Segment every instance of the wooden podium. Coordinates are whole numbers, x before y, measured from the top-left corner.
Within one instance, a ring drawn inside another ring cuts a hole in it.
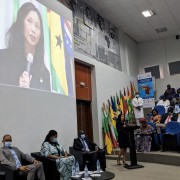
[[[130,155],[130,159],[131,165],[125,165],[124,167],[128,169],[130,169],[143,168],[144,166],[137,164],[136,149],[134,137],[134,130],[140,128],[139,126],[127,126],[123,128],[125,129],[123,130],[126,130],[128,134],[129,142]]]

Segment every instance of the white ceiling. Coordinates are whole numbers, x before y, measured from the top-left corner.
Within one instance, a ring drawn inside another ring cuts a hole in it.
[[[143,42],[170,37],[171,36],[180,35],[180,0],[85,0],[89,4],[105,18],[117,27],[122,31],[129,35],[131,38],[137,42]],[[147,18],[146,18],[140,13],[145,10],[153,10],[158,14]],[[158,34],[155,29],[164,27],[167,27],[168,31]]]

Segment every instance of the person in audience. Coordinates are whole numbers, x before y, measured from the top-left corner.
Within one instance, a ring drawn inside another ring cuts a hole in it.
[[[175,103],[173,99],[172,101],[171,99],[170,104],[171,105],[167,106],[167,110],[169,107],[173,108],[173,111],[175,107]]]
[[[141,124],[140,129],[137,129],[136,140],[136,147],[138,152],[150,152],[151,148],[152,135],[155,131],[153,127],[152,126],[147,124],[147,120],[144,118],[143,117],[140,121]]]
[[[42,163],[38,161],[34,158],[27,154],[25,154],[16,147],[13,147],[12,144],[12,139],[11,135],[7,134],[3,136],[3,141],[2,139],[3,146],[4,147],[0,148],[0,163],[8,166],[15,170],[16,168],[18,171],[19,175],[27,175],[27,180],[34,180],[35,174],[37,174],[39,180],[45,180],[45,177],[43,168]],[[26,161],[30,162],[30,165],[22,165],[22,160],[26,160]]]
[[[50,91],[50,75],[48,70],[45,65],[44,60],[44,40],[42,20],[40,13],[36,7],[32,3],[28,2],[22,5],[18,11],[16,21],[12,25],[6,34],[6,38],[7,48],[0,50],[0,83],[18,86],[26,88],[34,88],[39,89],[46,90]]]
[[[174,113],[179,114],[180,112],[180,99],[178,97],[174,108]]]
[[[56,163],[57,169],[60,173],[60,180],[69,180],[71,176],[72,172],[72,165],[75,164],[75,160],[74,156],[70,156],[63,147],[59,144],[57,139],[58,135],[58,133],[54,130],[50,130],[45,139],[43,143],[42,144],[40,152],[42,156],[48,157],[49,158],[56,159]]]
[[[177,114],[173,113],[174,110],[173,107],[170,106],[168,109],[167,113],[166,113],[161,116],[161,120],[159,124],[158,122],[156,125],[157,129],[157,133],[161,133],[161,128],[165,128],[167,123],[173,121],[177,121]]]
[[[163,96],[161,96],[162,99],[158,101],[159,102],[155,105],[159,105],[164,106],[165,110],[166,113],[168,108],[168,107],[170,104],[170,102],[164,94]]]
[[[177,116],[177,122],[179,122],[180,124],[180,113],[178,113]]]
[[[76,138],[74,139],[73,148],[74,149],[78,151],[81,151],[86,153],[86,157],[87,161],[91,161],[95,162],[97,158],[98,159],[99,159],[102,170],[105,170],[106,165],[105,158],[105,151],[104,149],[100,149],[97,144],[93,143],[88,139],[86,137],[85,132],[81,130],[78,134],[78,138]],[[96,153],[96,155],[94,155],[95,151]],[[92,153],[93,151],[94,153]]]
[[[150,118],[150,122],[156,123],[154,124],[160,123],[161,117],[162,116],[158,114],[158,110],[154,109],[152,111],[152,116]]]
[[[134,109],[134,113],[136,120],[136,124],[139,125],[140,125],[139,120],[144,117],[143,106],[143,100],[140,96],[138,91],[137,93],[136,91],[135,96],[132,101],[133,109]]]
[[[125,117],[123,113],[122,115],[122,111],[118,116],[116,123],[116,128],[118,132],[118,139],[119,147],[120,149],[118,153],[117,164],[120,165],[121,165],[120,160],[121,156],[123,156],[123,164],[127,165],[126,164],[127,149],[129,145],[128,140],[128,136],[127,132],[124,128],[126,125],[125,121]]]
[[[168,83],[167,88],[164,94],[167,96],[167,99],[172,100],[175,96],[176,93],[174,88],[171,88],[171,85],[169,84]]]
[[[177,96],[180,100],[180,88],[178,88],[176,92],[177,92],[176,95],[177,95],[176,98]]]

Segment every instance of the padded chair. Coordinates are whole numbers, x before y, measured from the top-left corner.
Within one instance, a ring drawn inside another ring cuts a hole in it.
[[[153,122],[148,122],[148,124],[152,126],[155,130],[156,131],[152,136],[152,143],[151,150],[159,150],[160,148],[161,143],[160,142],[160,138],[158,133],[157,135],[156,126]]]
[[[86,164],[88,168],[88,170],[93,171],[97,170],[96,164],[97,160],[97,153],[94,151],[88,153],[80,151],[74,150],[73,147],[69,147],[69,151],[71,155],[72,154],[75,158],[77,162],[78,161],[80,169],[80,171],[83,171],[85,166]],[[103,157],[103,159],[99,159],[100,161],[100,165],[102,170],[105,171],[106,165],[105,151],[102,151]]]
[[[166,133],[162,134],[162,140],[163,150],[167,149],[165,148],[170,148],[179,149],[180,147],[180,123],[175,121],[173,121],[169,122],[166,126]]]
[[[56,164],[56,160],[54,159],[48,158],[41,155],[40,152],[33,152],[35,153],[31,153],[31,156],[35,158],[37,160],[42,162],[43,164],[44,171],[46,180],[59,180],[60,178],[60,174],[58,170],[57,169]]]
[[[6,173],[1,171],[0,172],[0,180],[5,180],[5,177]]]
[[[152,113],[151,113],[147,114],[148,123],[149,121],[150,123],[150,119],[152,115]]]
[[[153,108],[157,110],[159,115],[165,114],[165,110],[164,106],[160,105],[158,105]]]
[[[0,177],[0,180],[2,179],[3,180],[26,180],[27,178],[26,174],[25,176],[20,176],[18,172],[18,170],[15,170],[8,166],[0,164],[0,172],[4,172],[3,173]],[[28,162],[23,160],[22,163],[22,165],[27,165],[31,163]],[[37,180],[37,178],[34,179]]]

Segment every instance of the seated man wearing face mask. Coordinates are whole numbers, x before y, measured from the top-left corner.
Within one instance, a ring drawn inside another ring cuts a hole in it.
[[[84,131],[80,131],[79,134],[78,138],[74,139],[73,148],[74,150],[81,151],[85,153],[86,153],[86,161],[87,161],[91,164],[93,164],[94,161],[95,165],[98,158],[99,159],[101,168],[103,170],[105,170],[106,164],[105,156],[105,152],[104,150],[99,148],[97,145],[97,144],[91,142],[86,138],[85,133]]]
[[[4,165],[10,166],[12,169],[16,169],[19,171],[19,175],[26,175],[27,173],[27,180],[34,180],[34,177],[37,172],[38,179],[41,180],[45,180],[45,177],[43,168],[42,163],[38,161],[34,158],[29,155],[25,154],[18,149],[17,147],[11,147],[12,139],[11,135],[5,134],[2,141],[4,145],[1,149],[0,147],[0,163]],[[22,165],[22,164],[21,160],[25,160],[31,163],[33,163],[29,165]]]

